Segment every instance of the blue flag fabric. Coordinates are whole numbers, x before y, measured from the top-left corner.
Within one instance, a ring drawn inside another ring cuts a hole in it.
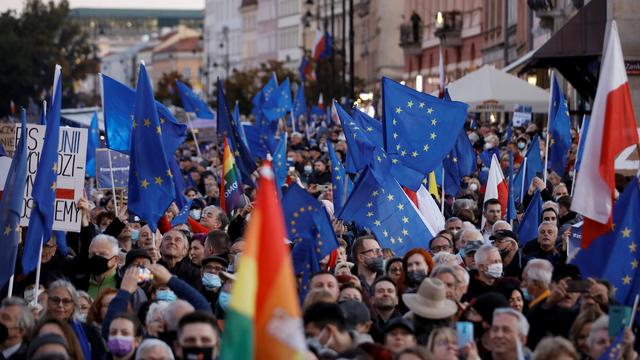
[[[391,157],[393,165],[400,165],[394,170],[394,174],[401,184],[415,191],[419,188],[425,175],[437,167],[452,149],[455,143],[451,141],[451,134],[458,134],[463,127],[467,114],[468,105],[459,102],[443,100],[407,87],[388,78],[384,77],[382,81],[383,115],[383,125],[385,152]]]
[[[281,188],[285,185],[288,169],[286,147],[287,149],[287,144],[286,133],[282,133],[277,147],[272,158],[273,167],[277,188],[280,196],[281,194]]]
[[[41,125],[46,126],[47,122],[46,115],[46,111],[45,106],[46,108],[46,102],[43,101],[43,107],[40,113],[39,118],[39,125]]]
[[[292,111],[293,107],[289,78],[286,78],[278,87],[275,91],[263,105],[263,112],[265,117],[271,122],[277,121],[280,118],[284,117],[288,113]]]
[[[538,227],[540,223],[542,212],[542,198],[539,190],[536,190],[531,201],[524,214],[519,224],[517,233],[521,247],[531,240],[537,238],[538,234]]]
[[[257,169],[256,164],[248,148],[241,139],[240,131],[233,121],[229,110],[227,101],[224,93],[222,81],[218,78],[217,89],[217,104],[218,134],[227,137],[230,141],[229,145],[234,154],[235,161],[241,174],[242,183],[251,186],[255,186],[251,178],[251,174]],[[248,143],[250,143],[249,134],[246,133]],[[224,131],[221,129],[229,129]]]
[[[534,136],[525,155],[526,162],[523,162],[515,176],[513,182],[513,191],[515,202],[522,202],[524,198],[523,194],[527,192],[532,181],[535,176],[540,176],[541,180],[544,169],[540,152],[539,140],[538,136]]]
[[[28,161],[27,163],[26,111],[23,107],[21,110],[21,134],[6,179],[2,196],[0,200],[0,235],[2,250],[0,254],[0,288],[4,287],[14,273],[18,248],[20,237],[20,219],[23,207],[24,189],[26,185]]]
[[[295,121],[299,121],[301,116],[306,116],[308,111],[307,107],[305,94],[304,87],[304,82],[301,82],[300,86],[299,86],[293,106],[293,113]],[[300,128],[298,125],[296,128]]]
[[[582,155],[584,150],[584,145],[586,140],[586,136],[588,131],[590,121],[590,117],[586,115],[583,118],[582,127],[580,133],[580,138],[579,145],[577,151],[575,167],[575,172],[579,171],[582,159]]]
[[[177,174],[173,177],[173,183],[175,196],[174,200],[178,208],[182,209],[189,204],[187,198],[185,194],[186,187],[184,179],[181,170],[177,161],[173,156],[168,160],[168,164],[171,174]]]
[[[331,162],[332,188],[332,196],[334,208],[334,213],[339,213],[346,202],[347,199],[353,189],[353,183],[347,175],[343,166],[338,158],[332,143],[327,140],[329,158]]]
[[[328,215],[322,205],[317,200],[294,182],[285,193],[282,203],[289,239],[295,244],[292,250],[292,259],[295,273],[300,279],[300,296],[301,302],[309,289],[308,284],[313,274],[320,271],[320,260],[339,247],[339,245]]]
[[[514,161],[513,152],[509,150],[509,168],[508,189],[509,187],[507,205],[506,222],[510,222],[516,219],[517,211],[516,213],[515,199],[513,191],[512,192],[513,186],[514,173],[513,171],[514,165]]]
[[[477,168],[476,152],[471,144],[467,135],[464,129],[461,129],[454,146],[451,152],[443,159],[443,163],[445,178],[444,182],[445,192],[454,196],[460,191],[460,187],[463,177],[471,175]]]
[[[347,171],[350,173],[357,173],[361,171],[368,165],[372,163],[374,150],[377,147],[382,148],[383,144],[381,123],[358,110],[354,108],[353,117],[348,114],[341,105],[334,103],[338,116],[340,119],[345,137],[348,146],[347,155]]]
[[[6,150],[5,150],[4,146],[0,143],[0,156],[7,156]]]
[[[172,226],[176,226],[182,224],[186,224],[188,221],[189,213],[193,200],[188,200],[183,207],[179,207],[180,209],[179,213],[171,220],[171,224]]]
[[[253,159],[266,159],[269,152],[269,149],[266,143],[261,138],[260,128],[255,125],[243,125],[247,139],[248,148]]]
[[[102,148],[96,151],[96,163],[97,173],[96,177],[98,189],[127,188],[130,164],[128,155],[117,152],[110,149]]]
[[[267,83],[253,98],[252,101],[253,106],[252,110],[252,114],[257,117],[255,119],[260,119],[263,115],[263,105],[269,101],[274,91],[276,91],[278,86],[277,79],[274,72]]]
[[[40,249],[44,241],[49,241],[51,236],[54,218],[54,206],[56,194],[56,185],[58,170],[58,148],[62,90],[62,76],[60,66],[56,65],[52,97],[47,116],[47,122],[41,156],[38,163],[36,177],[33,187],[32,194],[34,205],[31,210],[27,234],[24,244],[24,248],[22,260],[22,269],[24,274],[28,274],[36,268],[39,258]]]
[[[53,235],[55,239],[58,249],[65,257],[67,254],[67,250],[68,252],[67,245],[66,236],[66,232],[62,231],[53,231]]]
[[[96,176],[96,150],[100,144],[97,112],[94,112],[91,123],[88,133],[88,142],[86,160],[86,172],[87,176],[94,177]]]
[[[191,112],[195,113],[198,118],[203,119],[214,119],[214,115],[209,106],[192,91],[190,87],[178,80],[176,80],[177,89],[182,102],[185,112]]]
[[[566,100],[555,76],[552,76],[551,95],[549,118],[549,125],[548,134],[550,134],[548,156],[548,168],[554,171],[560,176],[564,175],[571,143],[570,118]]]
[[[613,209],[613,230],[597,238],[586,248],[579,250],[573,262],[580,268],[583,277],[591,277],[607,279],[617,290],[615,294],[616,299],[621,305],[632,306],[635,295],[640,292],[640,257],[638,248],[640,236],[640,222],[638,222],[638,214],[640,214],[640,186],[638,178],[634,177],[620,196]]]
[[[597,360],[605,360],[622,359],[624,354],[623,353],[624,349],[623,345],[624,335],[624,328],[614,339],[604,352]]]
[[[354,221],[359,228],[367,229],[373,233],[383,248],[390,248],[396,254],[403,254],[412,248],[424,246],[425,239],[430,239],[435,235],[430,232],[414,206],[395,179],[385,173],[366,167],[358,179],[352,192],[338,217],[346,221]]]
[[[175,193],[173,177],[181,175],[179,173],[174,175],[169,168],[162,140],[160,121],[153,96],[153,91],[144,65],[140,64],[136,93],[130,154],[130,168],[128,190],[128,210],[148,223],[154,232],[157,228],[157,223],[171,203],[175,197]]]
[[[234,110],[232,116],[232,120],[234,124],[234,126],[238,131],[240,138],[246,147],[248,147],[248,144],[246,135],[240,119],[240,118],[239,104],[237,100],[235,103]]]
[[[129,154],[131,133],[132,131],[132,120],[136,93],[135,90],[103,74],[101,74],[102,84],[103,108],[105,127],[105,140],[108,148],[127,154]],[[159,116],[165,153],[168,156],[172,156],[182,142],[186,139],[187,131],[187,126],[178,122],[168,108],[155,100],[156,108]]]

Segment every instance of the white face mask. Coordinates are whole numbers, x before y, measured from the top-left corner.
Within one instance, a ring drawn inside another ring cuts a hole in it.
[[[474,192],[478,190],[478,185],[476,183],[472,183],[469,185],[469,189]]]
[[[194,220],[199,221],[201,217],[201,209],[193,209],[190,211],[190,215]]]
[[[304,168],[304,172],[308,174],[310,174],[312,172],[313,168],[310,166],[305,166]]]
[[[496,279],[501,277],[503,272],[503,264],[501,263],[496,263],[488,265],[485,275],[486,275],[492,278]]]

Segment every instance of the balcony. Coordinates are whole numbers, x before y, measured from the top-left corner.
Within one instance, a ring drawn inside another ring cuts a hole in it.
[[[435,36],[441,39],[442,43],[445,47],[454,47],[462,45],[461,33],[463,24],[463,20],[462,13],[458,11],[451,11],[447,12],[438,12],[435,25]]]
[[[361,18],[362,18],[368,15],[370,11],[370,4],[371,0],[361,0],[354,4],[354,9],[357,15]]]
[[[407,23],[401,24],[400,29],[400,47],[402,47],[406,55],[416,55],[421,54],[422,50],[423,28],[421,21],[416,23]]]

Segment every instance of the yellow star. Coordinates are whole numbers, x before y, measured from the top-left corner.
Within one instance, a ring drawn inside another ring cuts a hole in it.
[[[436,133],[434,133],[432,132],[430,136],[430,137],[432,140],[436,139],[436,135],[437,137]]]
[[[404,236],[408,236],[409,233],[408,232],[405,228],[404,230],[403,228],[402,233]]]
[[[404,209],[404,205],[402,204],[398,204],[397,207],[399,211],[400,209],[400,211]]]
[[[631,282],[632,278],[628,275],[627,275],[621,280],[623,280],[623,284],[625,285],[629,285]]]
[[[305,212],[305,209],[306,208],[302,207],[298,210],[301,212]]]
[[[171,171],[171,170],[168,169],[167,172],[167,176],[171,178],[173,177],[173,175]]]
[[[137,123],[133,117],[132,115],[132,127],[134,130],[137,126]]]
[[[418,156],[418,152],[417,151],[413,151],[411,155],[415,158],[416,157]]]
[[[369,132],[373,131],[373,127],[368,127],[365,129]]]
[[[427,152],[429,151],[429,145],[427,144],[425,144],[423,148],[424,151]]]
[[[290,223],[291,225],[295,225],[296,224],[295,220],[291,220]]]
[[[454,157],[452,161],[455,163],[459,162],[458,161],[457,157]]]
[[[395,111],[396,111],[397,114],[400,114],[402,111],[403,110],[399,107],[397,107]]]
[[[151,125],[151,121],[148,119],[144,119],[144,125],[145,127],[149,127]]]
[[[384,237],[388,237],[388,231],[387,230],[383,230],[383,233]]]
[[[393,201],[394,199],[394,195],[390,194],[387,196],[387,198],[389,201]]]
[[[10,225],[8,225],[5,227],[4,234],[5,235],[7,235],[11,233],[12,231],[12,229]]]
[[[420,102],[419,104],[419,108],[424,108],[425,104],[424,102]]]
[[[381,221],[379,220],[375,220],[374,223],[375,226],[381,226]]]
[[[635,258],[631,263],[632,269],[636,269],[638,266],[638,262]]]
[[[153,178],[155,179],[155,183],[159,185],[161,185],[163,181],[161,177],[158,176],[158,177]]]
[[[437,125],[437,120],[436,119],[432,119],[431,122],[432,125],[435,126]]]
[[[622,236],[623,238],[627,238],[630,237],[631,233],[631,229],[628,228],[628,227],[624,227],[626,228],[622,230]]]
[[[373,197],[375,197],[379,195],[379,192],[377,191],[373,191],[371,195]]]
[[[409,222],[409,218],[405,216],[405,217],[402,218],[403,223],[407,223]]]
[[[54,162],[53,167],[52,169],[54,173],[57,173],[58,168],[57,167],[57,162]]]
[[[366,206],[366,207],[370,208],[374,205],[373,204],[372,202],[368,202]]]
[[[396,139],[398,136],[398,134],[394,132],[393,134],[393,138]]]
[[[299,217],[299,213],[298,212],[294,212],[293,215],[295,218]]]
[[[407,107],[412,108],[413,104],[414,104],[413,101],[408,101],[407,103]]]
[[[143,179],[140,185],[141,185],[141,187],[145,189],[149,186],[149,182],[145,179]]]
[[[56,182],[54,181],[51,186],[51,189],[55,191],[56,189]]]
[[[159,134],[161,134],[161,126],[157,126],[156,128],[156,132]]]
[[[404,157],[405,156],[407,152],[404,150],[402,150],[400,154],[400,155]]]
[[[433,108],[428,108],[427,113],[430,114],[433,112]]]
[[[393,164],[394,164],[398,163],[398,159],[395,159],[395,158],[391,160]]]
[[[637,248],[637,244],[634,242],[630,242],[632,243],[628,246],[630,251],[632,252],[636,252]]]
[[[374,212],[368,211],[366,216],[368,217],[372,217],[374,214]]]
[[[166,122],[165,118],[161,117],[160,116],[159,122],[160,120],[160,124],[164,124]]]
[[[340,180],[342,178],[338,175],[336,175],[335,179],[338,180]]]

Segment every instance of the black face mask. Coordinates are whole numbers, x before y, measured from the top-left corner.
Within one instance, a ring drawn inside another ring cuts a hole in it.
[[[182,360],[208,360],[212,359],[213,353],[213,347],[183,347],[182,349],[183,355]]]
[[[503,250],[500,250],[499,253],[501,257],[502,261],[503,260],[509,255],[510,251],[507,249]]]
[[[113,257],[108,259],[104,257],[97,255],[91,256],[88,261],[88,264],[90,272],[95,275],[99,275],[107,272],[110,268],[108,263]]]
[[[418,287],[427,276],[426,272],[423,270],[414,270],[412,271],[408,271],[407,273],[407,277],[410,281],[411,283],[417,287]]]
[[[382,272],[383,268],[383,257],[379,256],[377,257],[370,258],[366,260],[365,265],[366,267],[369,271],[379,273],[377,272]]]
[[[171,347],[173,347],[174,343],[174,342],[177,338],[177,332],[175,331],[166,331],[158,333],[158,338],[167,344]]]

